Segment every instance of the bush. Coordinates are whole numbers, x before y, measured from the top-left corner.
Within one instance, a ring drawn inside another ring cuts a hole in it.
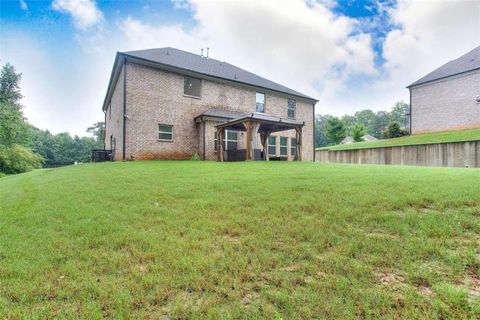
[[[404,129],[403,130],[398,122],[390,122],[387,128],[387,129],[382,132],[382,137],[383,139],[396,138],[404,136],[409,135],[409,134],[408,130]]]
[[[200,155],[199,157],[198,153],[194,153],[191,157],[192,162],[193,161],[197,161],[201,160]]]
[[[8,147],[0,146],[0,172],[7,174],[13,174],[25,172],[38,168],[41,168],[42,162],[43,164],[43,159],[40,155],[33,153],[30,149],[23,146],[14,144],[14,145]]]
[[[363,141],[363,137],[366,133],[366,130],[364,125],[362,124],[356,124],[352,127],[351,132],[352,130],[352,137],[355,142],[359,142]]]

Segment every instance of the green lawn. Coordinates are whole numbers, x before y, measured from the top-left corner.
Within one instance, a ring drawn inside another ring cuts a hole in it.
[[[412,135],[393,139],[388,139],[355,143],[317,148],[317,150],[343,150],[362,149],[369,148],[388,147],[409,145],[428,144],[437,143],[456,142],[480,140],[480,129],[469,129],[471,130],[450,131],[425,134]]]
[[[0,318],[15,319],[77,318],[172,319],[223,318],[264,319],[433,318],[471,319],[480,318],[480,170],[468,169],[341,165],[289,162],[259,162],[241,163],[140,161],[81,165],[43,170],[0,178]]]

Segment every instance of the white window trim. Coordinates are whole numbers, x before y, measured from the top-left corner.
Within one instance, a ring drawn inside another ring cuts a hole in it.
[[[238,148],[238,131],[234,130],[229,130],[225,129],[223,133],[223,137],[225,138],[225,144],[224,151],[227,151],[228,149],[228,142],[236,142]],[[237,134],[237,138],[236,140],[230,139],[228,139],[228,132],[236,132]],[[215,133],[218,131],[214,131],[214,150],[215,154],[217,152],[217,148],[215,148],[215,142],[216,140],[218,144],[218,137],[219,136],[215,137]]]
[[[267,141],[267,151],[269,156],[276,156],[277,154],[276,146],[277,142],[277,136],[270,136]],[[273,154],[268,151],[270,151],[270,147],[274,147],[275,149],[275,153],[273,153]],[[274,138],[275,140],[275,144],[270,144],[270,138]]]
[[[287,99],[287,118],[294,119],[296,118],[296,100],[294,99]],[[293,117],[290,117],[288,114],[290,110],[293,110]],[[290,108],[289,101],[293,101],[293,108]]]
[[[201,99],[202,95],[203,81],[202,79],[189,76],[185,75],[184,74],[183,89],[183,96],[189,98]],[[195,79],[200,81],[200,85],[199,96],[189,95],[185,93],[185,79],[188,78]]]
[[[267,96],[265,92],[256,91],[255,96],[255,112],[264,113],[268,112],[267,111],[267,107],[266,104]],[[263,107],[263,112],[261,112],[257,111],[257,106],[256,95],[259,94],[263,94],[264,98]]]
[[[280,137],[279,140],[279,155],[284,157],[287,156],[288,158],[288,138],[286,137]],[[283,139],[285,139],[286,143],[286,145],[284,146],[282,146],[281,141]],[[287,150],[285,154],[282,154],[282,148]]]
[[[173,142],[174,140],[174,126],[172,125],[167,124],[159,123],[157,127],[158,128],[157,135],[157,139],[158,141],[167,142]],[[172,139],[161,139],[160,136],[161,133],[167,134],[171,134]],[[167,126],[172,128],[171,132],[163,131],[160,130],[160,126]]]

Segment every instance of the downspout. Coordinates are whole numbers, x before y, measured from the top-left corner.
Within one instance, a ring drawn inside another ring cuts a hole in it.
[[[316,155],[315,154],[315,104],[316,104],[314,101],[313,106],[313,140],[312,138],[313,144],[313,162],[315,162]]]
[[[105,151],[106,149],[106,127],[107,127],[106,123],[107,119],[106,115],[106,111],[104,111],[104,129],[102,133],[103,137],[103,145]]]
[[[124,57],[124,67],[123,88],[123,153],[122,158],[125,162],[126,158],[126,122],[127,118],[126,99],[126,81],[127,67],[127,59],[128,58]]]
[[[206,141],[205,132],[206,132],[205,125],[205,121],[202,116],[203,132],[203,160],[206,160],[206,153],[205,155],[206,150],[205,141]]]

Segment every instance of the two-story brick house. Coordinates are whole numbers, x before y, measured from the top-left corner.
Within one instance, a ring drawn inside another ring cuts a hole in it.
[[[105,148],[114,150],[114,160],[157,159],[189,159],[195,152],[203,159],[211,160],[216,159],[217,133],[216,126],[243,116],[256,113],[268,115],[282,123],[301,123],[301,160],[314,160],[314,107],[317,100],[237,67],[224,62],[172,48],[161,48],[117,53],[103,107],[105,114]],[[268,155],[296,159],[298,131],[289,130],[272,133],[268,139]],[[246,142],[246,132],[227,129],[223,135],[223,150],[244,149]],[[253,140],[254,148],[260,149],[259,134]]]
[[[458,58],[448,62],[413,83],[407,87],[410,91],[410,133],[416,134],[439,131],[457,130],[475,128],[480,128],[480,46]]]

